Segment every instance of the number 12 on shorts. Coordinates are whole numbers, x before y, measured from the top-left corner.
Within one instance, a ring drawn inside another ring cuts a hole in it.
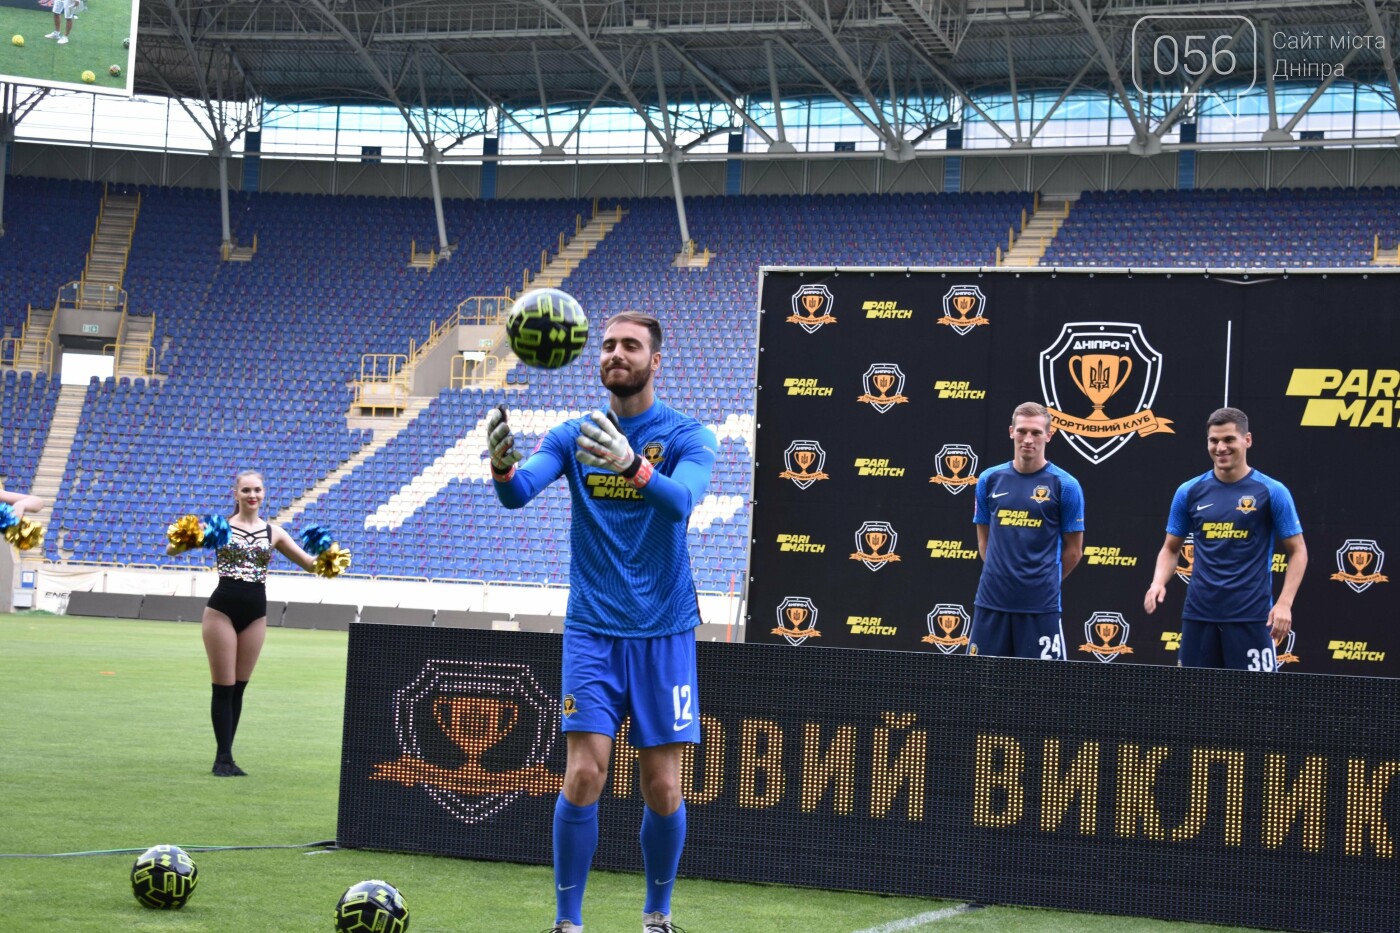
[[[689,725],[693,720],[692,707],[692,693],[690,684],[678,684],[673,686],[672,691],[675,725],[677,730]]]

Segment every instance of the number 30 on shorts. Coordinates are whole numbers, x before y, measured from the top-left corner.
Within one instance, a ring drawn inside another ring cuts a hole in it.
[[[1246,654],[1248,661],[1247,670],[1254,671],[1273,672],[1276,668],[1275,650],[1268,648],[1263,649],[1248,649]]]

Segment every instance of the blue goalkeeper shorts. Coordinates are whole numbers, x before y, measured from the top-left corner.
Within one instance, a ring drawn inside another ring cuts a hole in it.
[[[680,742],[699,743],[700,737],[695,635],[692,630],[655,638],[619,638],[566,627],[563,640],[562,688],[563,732],[591,732],[615,737],[625,717],[632,717],[628,743],[637,749]]]

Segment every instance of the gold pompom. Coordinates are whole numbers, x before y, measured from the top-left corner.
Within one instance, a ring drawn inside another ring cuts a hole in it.
[[[166,534],[169,542],[166,553],[173,556],[201,545],[204,537],[203,524],[198,516],[191,514],[187,514],[168,526]]]
[[[315,573],[320,576],[328,578],[338,577],[348,569],[351,563],[351,552],[341,548],[335,543],[331,543],[315,560]]]
[[[26,518],[6,529],[4,533],[5,538],[19,550],[24,551],[33,549],[42,543],[44,532],[43,527],[37,522]]]

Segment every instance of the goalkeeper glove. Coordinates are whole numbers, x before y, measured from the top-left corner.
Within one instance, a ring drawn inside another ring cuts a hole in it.
[[[635,488],[640,489],[648,483],[653,473],[651,464],[644,458],[634,453],[611,412],[606,415],[596,410],[582,424],[577,441],[576,459],[585,465],[607,470],[621,475]]]
[[[513,435],[508,424],[505,407],[501,404],[488,413],[486,425],[492,472],[496,480],[503,482],[509,481],[514,473],[516,464],[523,459],[523,455],[516,449]]]

